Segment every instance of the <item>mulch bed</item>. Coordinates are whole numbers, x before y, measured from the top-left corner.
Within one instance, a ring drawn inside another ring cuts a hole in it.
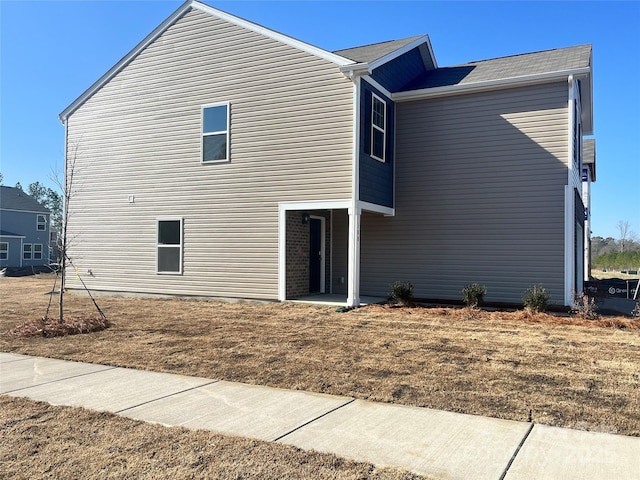
[[[58,319],[50,318],[43,318],[26,322],[11,329],[7,333],[7,335],[18,337],[31,337],[35,336],[56,337],[95,332],[104,330],[110,327],[111,323],[106,319],[101,317],[79,318],[66,318],[61,324]]]

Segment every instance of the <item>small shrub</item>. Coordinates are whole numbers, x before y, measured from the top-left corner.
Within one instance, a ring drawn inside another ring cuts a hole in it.
[[[639,301],[637,302],[636,302],[635,306],[632,312],[631,311],[631,316],[634,318],[640,318],[640,301]]]
[[[571,310],[572,314],[580,318],[588,320],[595,320],[599,318],[599,314],[597,312],[597,305],[594,298],[590,297],[585,292],[577,293],[573,292],[573,304]]]
[[[395,281],[391,286],[391,298],[397,303],[401,305],[408,305],[411,301],[413,297],[413,292],[414,286],[409,281],[405,282]]]
[[[525,308],[533,312],[545,312],[548,306],[549,294],[541,283],[530,287],[526,290],[522,298]]]
[[[473,283],[464,287],[461,292],[463,297],[463,301],[467,307],[476,308],[482,303],[484,295],[486,294],[486,287],[477,283]]]

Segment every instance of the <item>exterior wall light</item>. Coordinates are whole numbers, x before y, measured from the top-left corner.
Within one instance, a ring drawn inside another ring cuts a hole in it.
[[[302,215],[302,224],[308,224],[310,217],[309,213],[308,212],[304,212]]]

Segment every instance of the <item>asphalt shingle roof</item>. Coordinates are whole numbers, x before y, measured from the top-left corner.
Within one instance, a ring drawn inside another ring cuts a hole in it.
[[[48,209],[39,203],[33,198],[19,188],[4,186],[0,186],[0,208],[4,209],[34,212],[51,213]]]
[[[368,63],[374,61],[387,55],[422,37],[422,35],[402,39],[389,41],[368,45],[331,52],[335,54],[359,63]]]
[[[404,91],[446,86],[460,85],[539,74],[570,70],[590,66],[591,50],[591,45],[577,46],[517,55],[473,62],[455,66],[438,68],[426,72],[403,88]]]

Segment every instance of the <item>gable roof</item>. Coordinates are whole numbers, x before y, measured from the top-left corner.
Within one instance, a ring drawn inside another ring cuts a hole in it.
[[[406,101],[440,95],[462,93],[475,90],[496,88],[502,86],[513,86],[565,79],[573,76],[582,82],[582,117],[584,135],[593,135],[592,88],[592,45],[587,45],[576,46],[477,61],[449,67],[442,67],[427,71],[406,86],[399,92],[392,94],[395,101]]]
[[[58,118],[64,123],[69,116],[103,86],[108,82],[132,61],[138,54],[159,37],[173,24],[192,9],[197,9],[218,18],[268,37],[332,62],[339,66],[355,63],[351,60],[275,31],[209,6],[196,0],[187,0],[164,21],[83,93],[59,114]]]
[[[435,69],[427,72],[407,86],[403,90],[412,90],[437,87],[468,84],[556,72],[589,70],[591,61],[591,45],[578,46],[510,56],[472,62],[460,65]]]
[[[358,63],[367,63],[372,62],[397,50],[416,40],[423,38],[423,35],[396,40],[387,41],[363,46],[361,46],[339,50],[332,52],[334,53]]]
[[[33,212],[50,213],[50,210],[43,206],[32,197],[20,189],[15,187],[0,186],[0,207],[1,209]]]

